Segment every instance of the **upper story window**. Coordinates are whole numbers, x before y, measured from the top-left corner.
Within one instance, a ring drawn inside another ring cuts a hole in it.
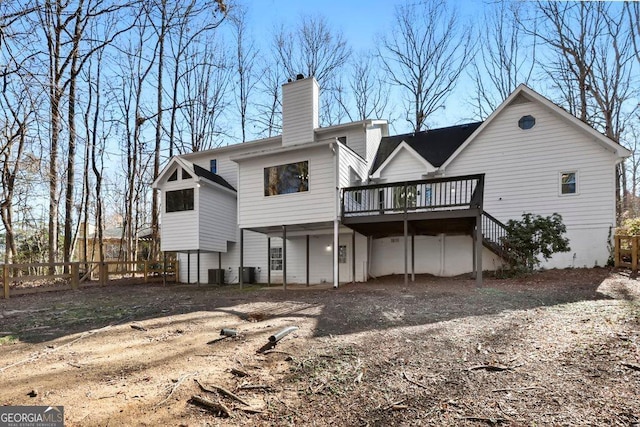
[[[213,173],[217,173],[217,159],[211,159],[210,162],[210,172]]]
[[[166,191],[166,212],[173,212],[194,210],[194,192],[193,188],[171,191]]]
[[[269,196],[283,194],[287,194],[308,191],[309,186],[308,181],[308,160],[299,162],[269,167],[264,168],[264,195]]]
[[[534,117],[530,115],[525,115],[520,118],[518,122],[518,126],[523,130],[527,130],[533,128],[536,122]]]
[[[340,136],[342,137],[338,137],[337,140],[341,143],[345,145],[347,145],[347,137],[345,136]]]
[[[183,180],[187,179],[191,179],[192,177],[184,168],[182,171],[182,178]]]
[[[172,174],[169,176],[168,181],[176,181],[178,177],[178,169],[174,170]]]
[[[561,192],[560,190],[561,195],[566,195],[577,194],[578,187],[577,178],[577,172],[561,172],[560,177],[560,186]]]

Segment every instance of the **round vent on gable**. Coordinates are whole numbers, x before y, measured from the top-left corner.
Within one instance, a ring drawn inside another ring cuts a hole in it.
[[[534,117],[530,115],[526,115],[521,117],[518,122],[518,126],[523,130],[527,130],[532,128],[535,124],[535,119]]]

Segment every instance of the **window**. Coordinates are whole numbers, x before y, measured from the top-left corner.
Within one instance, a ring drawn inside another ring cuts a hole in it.
[[[577,194],[577,172],[561,172],[560,176],[561,186],[561,195]]]
[[[169,176],[168,181],[176,181],[178,176],[178,172],[177,169]]]
[[[282,271],[283,268],[282,247],[274,247],[270,249],[270,269],[273,271]]]
[[[217,159],[211,159],[210,162],[210,172],[213,173],[217,173]]]
[[[345,145],[347,145],[347,137],[345,136],[340,136],[342,137],[338,137],[337,140],[341,143]]]
[[[194,209],[194,192],[193,188],[188,188],[190,189],[185,189],[166,192],[166,212],[170,212],[187,211]]]
[[[518,126],[523,130],[527,130],[532,128],[535,124],[535,119],[534,117],[530,115],[526,115],[521,117],[518,122]]]
[[[269,196],[283,194],[287,194],[308,191],[308,160],[300,162],[264,168],[264,195]]]
[[[192,177],[187,171],[183,169],[182,172],[182,178],[183,180],[187,179],[191,179]]]
[[[338,258],[338,262],[341,264],[346,264],[347,262],[347,246],[345,245],[339,245]]]

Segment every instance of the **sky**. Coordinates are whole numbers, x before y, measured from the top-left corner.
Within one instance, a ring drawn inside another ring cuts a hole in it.
[[[283,24],[297,25],[301,16],[318,15],[324,16],[330,26],[341,30],[345,38],[354,52],[370,50],[375,48],[377,39],[383,34],[393,30],[393,16],[395,7],[407,2],[403,0],[326,0],[322,1],[312,0],[245,0],[244,3],[248,9],[247,16],[251,32],[264,51],[269,50],[274,30]],[[430,123],[430,127],[442,127],[473,120],[469,119],[467,99],[464,94],[468,89],[464,76],[447,103],[447,109],[439,111]],[[483,12],[483,0],[448,0],[451,6],[458,9],[462,21],[471,20]],[[398,132],[406,131],[404,119],[399,119],[396,127]]]

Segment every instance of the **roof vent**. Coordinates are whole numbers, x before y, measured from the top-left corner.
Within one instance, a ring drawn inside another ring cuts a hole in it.
[[[304,79],[304,75],[302,74],[297,74],[296,79],[296,80],[300,80]]]

